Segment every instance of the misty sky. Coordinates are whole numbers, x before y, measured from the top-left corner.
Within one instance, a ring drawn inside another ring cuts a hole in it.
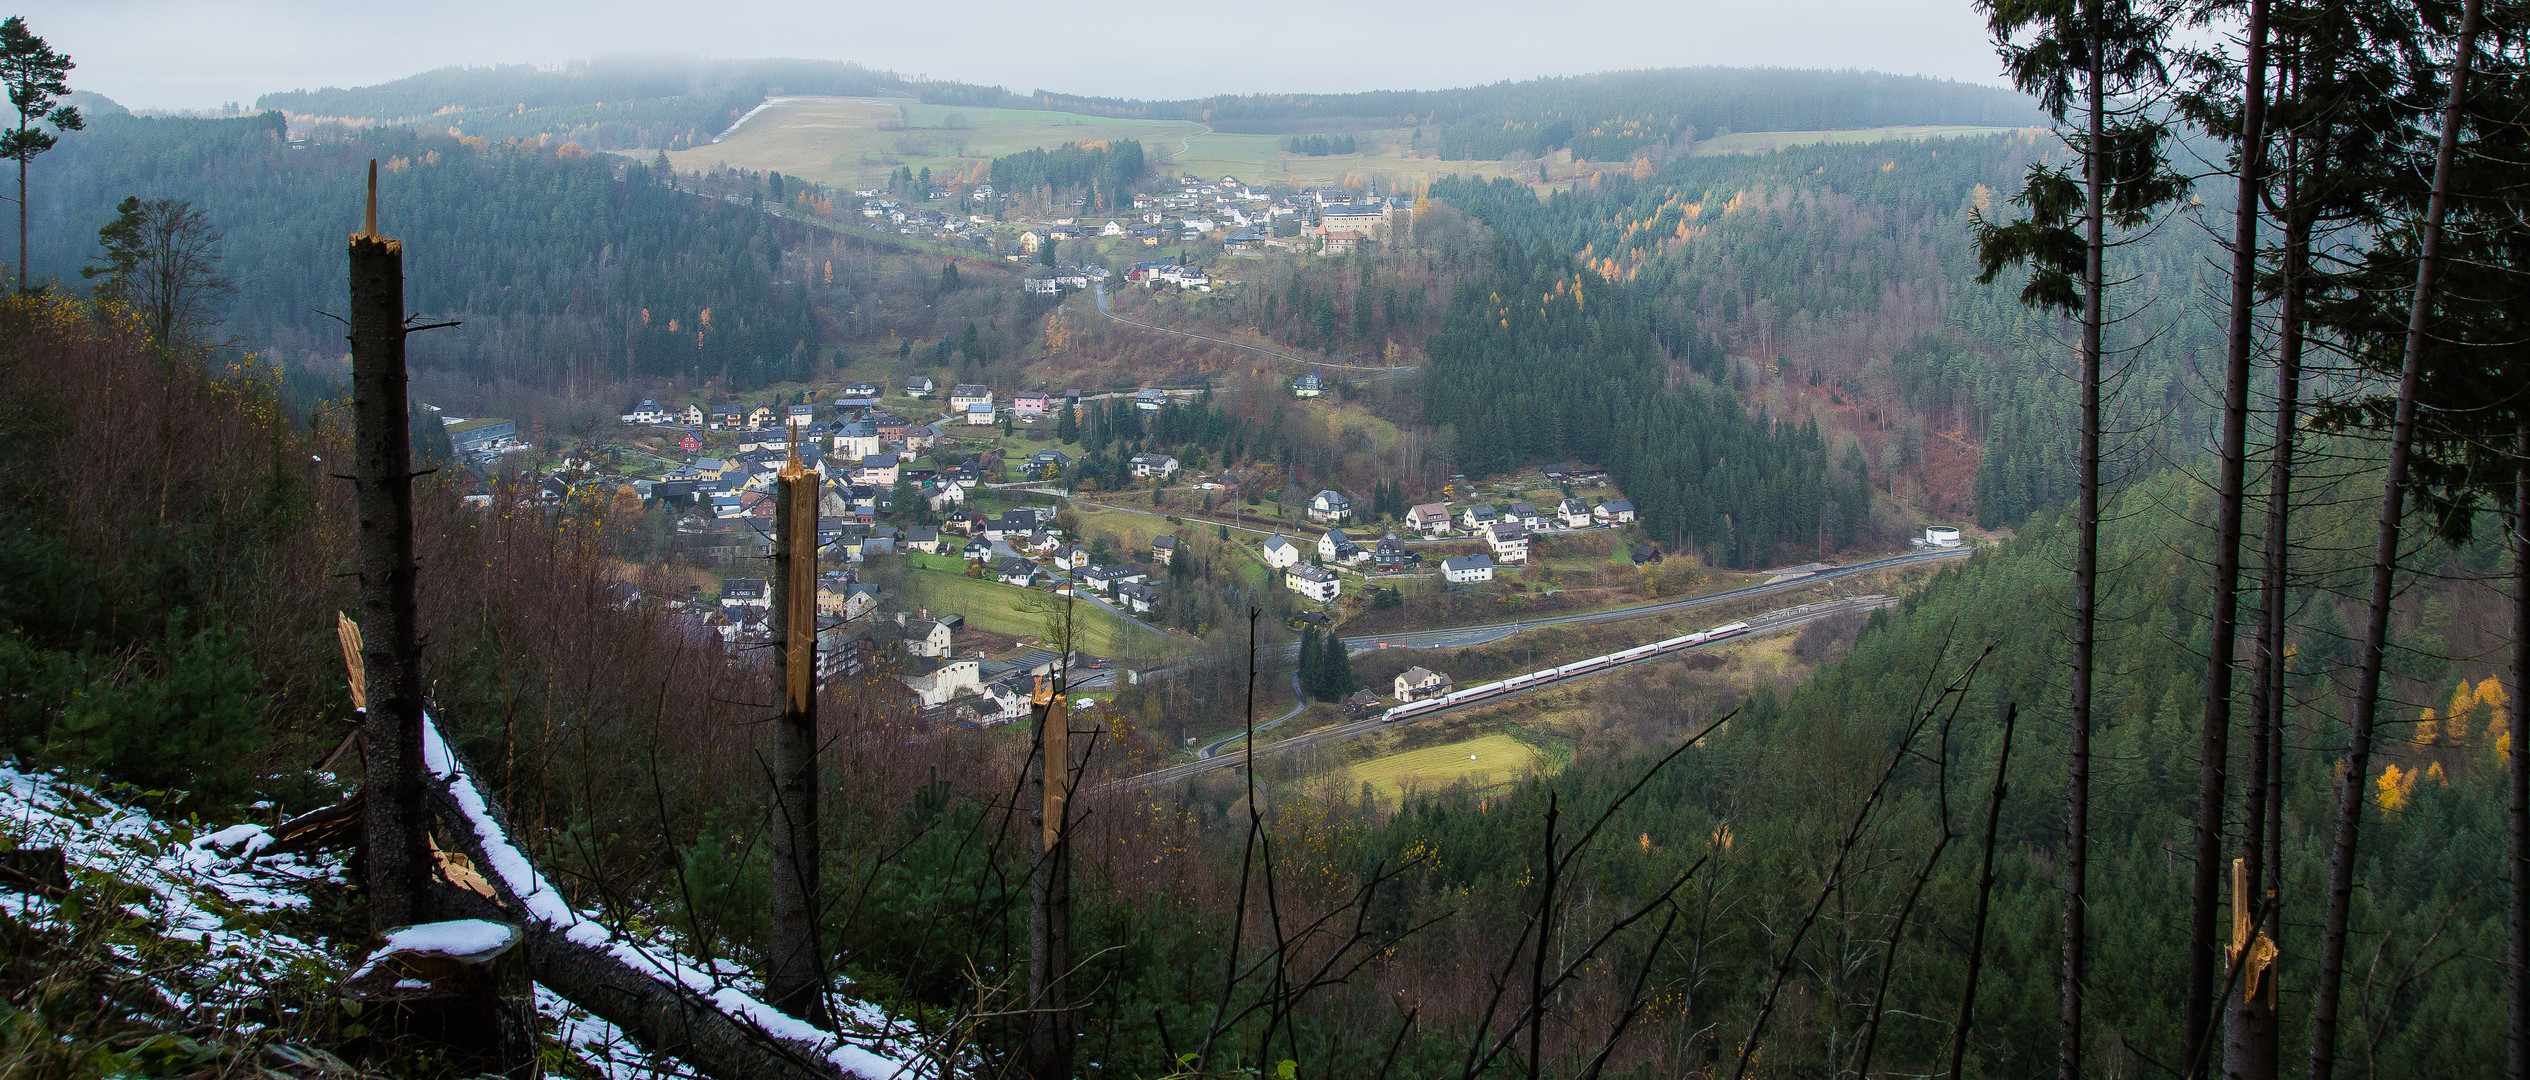
[[[1436,88],[1542,75],[1686,65],[1860,68],[1996,83],[1996,62],[1968,0],[1548,0],[1350,5],[1319,1],[1078,4],[996,0],[875,4],[844,0],[412,0],[31,0],[13,8],[78,64],[71,83],[137,108],[205,108],[278,90],[374,84],[448,64],[555,64],[616,52],[673,52],[725,57],[789,56],[848,60],[901,72],[1033,90],[1155,98],[1238,92]]]

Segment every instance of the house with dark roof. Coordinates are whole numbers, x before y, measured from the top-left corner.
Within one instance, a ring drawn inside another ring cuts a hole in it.
[[[1373,549],[1372,556],[1375,565],[1383,569],[1397,569],[1418,560],[1419,556],[1408,547],[1394,532],[1389,532]]]
[[[1516,521],[1501,521],[1488,526],[1484,531],[1484,537],[1493,556],[1498,563],[1522,563],[1526,562],[1529,537],[1526,529]]]
[[[1452,680],[1445,674],[1429,670],[1418,665],[1409,668],[1397,675],[1394,682],[1394,697],[1401,703],[1448,693],[1452,688]]]
[[[1285,568],[1284,583],[1287,588],[1322,603],[1334,601],[1340,591],[1340,581],[1333,571],[1315,565],[1301,564]]]

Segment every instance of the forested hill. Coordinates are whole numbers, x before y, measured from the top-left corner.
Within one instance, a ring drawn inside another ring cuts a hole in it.
[[[347,289],[341,245],[360,222],[364,171],[372,157],[380,161],[381,228],[406,242],[409,305],[418,313],[466,320],[464,327],[431,335],[415,362],[457,369],[480,378],[594,385],[636,376],[726,376],[741,390],[785,377],[814,355],[811,287],[803,266],[782,273],[785,248],[805,238],[804,230],[754,210],[673,190],[639,163],[615,157],[384,128],[340,139],[289,143],[278,113],[224,120],[103,116],[33,164],[35,276],[77,281],[77,268],[96,259],[97,231],[125,195],[190,199],[224,232],[222,269],[237,285],[226,328],[251,347],[289,357],[341,355],[341,329],[318,312],[340,310]]]
[[[1725,132],[1848,129],[1904,125],[2027,126],[2044,122],[2032,99],[2011,90],[1930,78],[1868,72],[1704,67],[1603,73],[1431,91],[1391,91],[1339,94],[1252,94],[1169,101],[1082,97],[1043,90],[1027,95],[963,84],[921,84],[925,101],[1049,109],[1120,117],[1199,120],[1223,131],[1273,134],[1421,124],[1436,128],[1441,158],[1498,159],[1517,152],[1540,156],[1569,146],[1579,158],[1622,161],[1635,151],[1689,135],[1702,140]]]
[[[1882,487],[1892,472],[1921,483],[1928,439],[1982,447],[1974,488],[1977,516],[1988,525],[2007,524],[2072,497],[2072,397],[2060,374],[2070,354],[2058,323],[2017,305],[2017,281],[1978,285],[1968,219],[1979,208],[2001,217],[2027,166],[2053,148],[2051,139],[1985,137],[1796,148],[1763,155],[1683,157],[1641,178],[1611,173],[1540,199],[1524,184],[1450,179],[1433,185],[1432,197],[1462,207],[1518,245],[1571,255],[1601,280],[1633,283],[1664,326],[1700,326],[1735,362],[1697,364],[1705,374],[1779,410],[1835,417],[1869,447],[1869,464]],[[2207,315],[2213,247],[2203,222],[2180,217],[2124,250],[2140,270],[2134,294],[2156,298],[2110,328],[2121,374],[2110,399],[2119,469],[2188,450],[2205,423],[2196,356],[2219,353],[2220,325]],[[2218,192],[2206,191],[2197,215],[2224,215]]]
[[[1489,271],[1463,282],[1440,331],[1427,343],[1426,420],[1456,429],[1460,466],[1475,475],[1504,472],[1522,464],[1573,459],[1604,463],[1639,508],[1644,532],[1676,548],[1693,547],[1716,563],[1744,567],[1768,566],[1788,549],[1824,554],[1845,546],[1868,516],[1869,492],[1858,460],[1832,470],[1816,425],[1749,415],[1729,393],[1694,381],[1667,390],[1670,354],[1712,362],[1711,343],[1689,322],[1663,321],[1642,289],[1582,272],[1571,260],[1505,243]]]
[[[2066,727],[2063,718],[2070,514],[2036,517],[2019,539],[1947,573],[1898,609],[1876,615],[1852,652],[1784,700],[1764,691],[1736,719],[1662,771],[1605,828],[1621,842],[1583,887],[1600,910],[1631,911],[1702,856],[1698,904],[1747,920],[1748,931],[1679,928],[1671,985],[1684,987],[1674,1030],[1728,1061],[1781,962],[1798,974],[1765,1048],[1767,1075],[1836,1076],[1873,1012],[1885,1015],[1877,1063],[1893,1076],[1942,1073],[1973,931],[1985,811],[2010,704],[2018,711],[1968,1067],[1968,1076],[2041,1077],[2053,1069]],[[2496,669],[2506,651],[2500,606],[2458,581],[2500,562],[2499,542],[2424,552],[2416,619],[2400,616],[2392,675],[2401,723],[2378,751],[2392,763],[2365,824],[2356,882],[2362,942],[2346,999],[2366,1077],[2496,1076],[2505,1040],[2502,955],[2508,703]],[[2091,846],[2092,1039],[2139,1075],[2133,1048],[2169,1048],[2181,1040],[2168,971],[2184,964],[2193,760],[2187,756],[2203,674],[2207,493],[2192,479],[2170,470],[2139,479],[2111,509],[2100,561],[2115,568],[2101,659],[2118,689],[2100,697],[2093,820],[2106,822]],[[2281,985],[2286,1048],[2306,1046],[2336,791],[2356,649],[2346,628],[2361,606],[2316,589],[2292,602],[2291,736],[2286,740]],[[1352,853],[1362,866],[1426,852],[1437,869],[1421,896],[1515,896],[1541,873],[1530,847],[1504,838],[1538,836],[1550,785],[1538,782],[1512,796],[1459,793],[1415,803]],[[2313,579],[2347,570],[2366,540],[2377,475],[2305,525]],[[1581,760],[1553,781],[1566,821],[1584,820],[1641,776],[1647,761]],[[1937,715],[1896,767],[1905,727],[1990,645],[1946,740]],[[1647,712],[1677,725],[1673,684],[1646,678],[1638,693],[1605,692],[1609,724]],[[1836,848],[1883,769],[1896,775],[1846,863]],[[1454,953],[1420,939],[1405,951],[1445,971]],[[1894,936],[1894,978],[1874,983]],[[1831,896],[1804,938],[1805,910]]]
[[[543,135],[593,148],[680,148],[709,141],[769,95],[907,95],[909,85],[896,74],[833,61],[785,60],[710,61],[648,57],[603,58],[556,70],[523,65],[444,68],[368,87],[289,91],[262,95],[256,107],[301,116],[406,123],[497,139]]]
[[[1281,134],[1428,126],[1444,159],[1494,159],[1569,150],[1584,160],[1612,160],[1730,132],[1858,129],[1902,125],[2029,126],[2043,122],[2031,98],[2007,89],[1921,77],[1864,72],[1710,67],[1602,73],[1440,90],[1325,94],[1275,93],[1174,100],[1104,98],[941,81],[919,82],[849,63],[797,60],[708,61],[618,57],[552,70],[523,66],[441,69],[377,85],[265,94],[257,106],[298,116],[412,124],[498,139],[541,135],[594,148],[681,148],[707,142],[767,97],[786,95],[888,95],[950,105],[1050,110],[1126,118],[1198,120],[1226,132]]]

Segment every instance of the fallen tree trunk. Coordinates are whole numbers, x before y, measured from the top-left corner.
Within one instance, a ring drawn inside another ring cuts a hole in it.
[[[895,1058],[852,1046],[670,956],[652,954],[570,908],[511,838],[505,815],[473,782],[472,773],[441,738],[434,722],[426,724],[425,747],[433,809],[460,849],[482,869],[498,894],[497,900],[454,888],[439,890],[451,914],[520,923],[526,931],[530,972],[535,981],[617,1027],[651,1052],[672,1056],[717,1080],[888,1080],[926,1075],[920,1061]]]

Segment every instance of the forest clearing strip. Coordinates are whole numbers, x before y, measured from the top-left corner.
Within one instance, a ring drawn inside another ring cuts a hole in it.
[[[1890,597],[1866,597],[1830,601],[1771,613],[1747,620],[1747,632],[1690,645],[1678,650],[1610,664],[1570,676],[1539,680],[1502,694],[1428,711],[1400,723],[1412,723],[1468,708],[1484,707],[1549,686],[1556,686],[1684,652],[1800,626],[1819,619],[1893,606],[1897,601]],[[1240,766],[1250,754],[1223,754],[1109,782],[1101,790],[1145,788],[1189,778],[1213,770]],[[1390,722],[1376,716],[1363,720],[1309,732],[1282,741],[1253,748],[1253,756],[1273,756],[1328,743],[1342,741],[1387,728]]]
[[[1380,372],[1384,378],[1415,370],[1420,365],[1359,365],[1320,359],[1310,359],[1251,344],[1160,326],[1121,316],[1112,311],[1106,296],[1103,281],[1094,285],[1095,302],[1100,314],[1113,321],[1160,332],[1250,351],[1309,366]]]

